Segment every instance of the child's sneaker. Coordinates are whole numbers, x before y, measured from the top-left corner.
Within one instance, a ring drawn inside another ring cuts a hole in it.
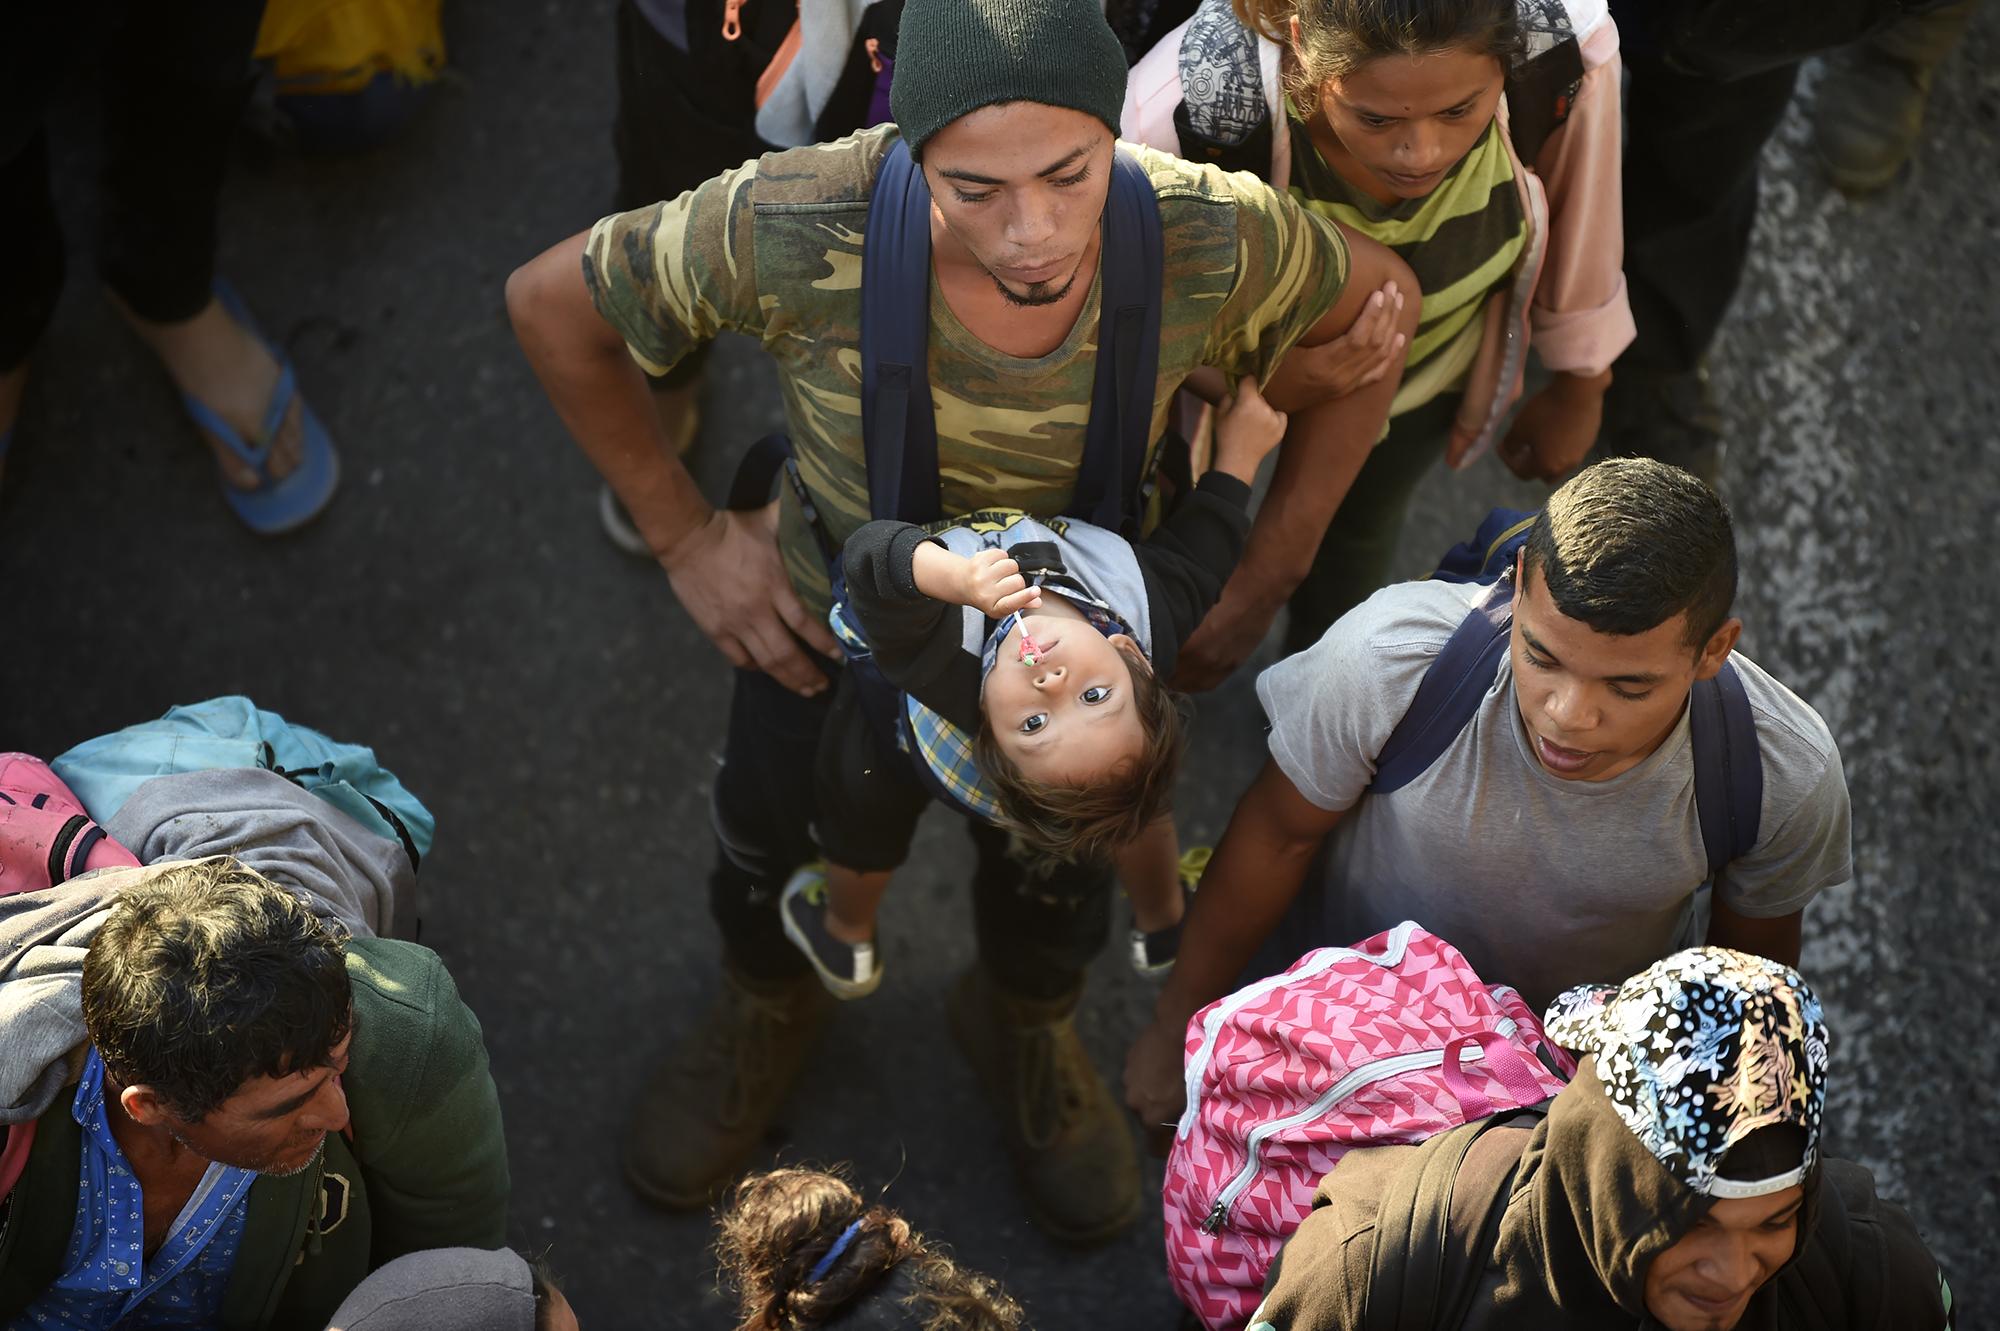
[[[1134,971],[1143,978],[1154,979],[1162,977],[1171,970],[1177,955],[1183,924],[1177,921],[1173,926],[1148,932],[1134,927],[1129,933],[1129,957]],[[1183,904],[1183,918],[1212,852],[1210,847],[1194,847],[1185,852],[1180,860],[1180,881]]]
[[[852,945],[834,937],[826,930],[826,873],[823,865],[813,864],[798,869],[785,886],[779,903],[784,934],[808,959],[825,989],[842,1000],[861,998],[873,992],[880,984],[882,974],[873,941]]]

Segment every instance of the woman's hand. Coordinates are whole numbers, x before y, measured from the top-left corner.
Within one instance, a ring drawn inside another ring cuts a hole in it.
[[[1604,393],[1612,378],[1608,370],[1599,375],[1584,377],[1561,372],[1524,404],[1497,451],[1502,461],[1520,478],[1555,483],[1582,463],[1597,439],[1601,427]]]
[[[1408,340],[1396,327],[1406,297],[1393,279],[1373,293],[1346,333],[1320,345],[1295,347],[1278,366],[1266,388],[1266,395],[1290,409],[1345,396],[1376,382],[1403,362]]]

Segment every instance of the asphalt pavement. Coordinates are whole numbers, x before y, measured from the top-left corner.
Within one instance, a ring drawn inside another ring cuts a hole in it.
[[[609,206],[612,67],[610,4],[492,0],[451,10],[453,75],[404,139],[346,160],[249,154],[226,190],[221,266],[297,358],[302,384],[344,450],[345,488],[324,520],[293,538],[263,543],[235,525],[163,375],[110,311],[91,272],[95,111],[83,85],[52,113],[59,203],[73,241],[69,288],[40,354],[0,501],[0,566],[7,606],[0,649],[0,747],[49,753],[181,703],[231,691],[378,752],[438,813],[438,844],[425,865],[424,942],[442,952],[484,1024],[513,1142],[515,1239],[551,1251],[587,1327],[723,1327],[706,1218],[648,1211],[620,1182],[616,1146],[644,1065],[695,1018],[717,978],[715,937],[706,915],[707,803],[728,697],[729,673],[676,606],[659,571],[613,551],[596,528],[594,473],[565,436],[517,353],[501,307],[506,273]],[[2000,212],[2000,11],[1989,5],[1938,80],[1931,135],[1907,180],[1879,199],[1852,203],[1821,183],[1798,109],[1773,143],[1755,267],[1715,354],[1715,383],[1731,427],[1723,481],[1742,533],[1746,651],[1820,709],[1841,745],[1854,801],[1858,883],[1810,908],[1804,968],[1828,1001],[1835,1042],[1831,1148],[1866,1161],[1919,1219],[1967,1306],[2000,1298],[2000,982],[1993,964],[1999,601],[1994,586]],[[877,996],[841,1012],[765,1152],[771,1160],[852,1161],[856,1178],[1015,1290],[1042,1327],[1164,1328],[1174,1321],[1154,1211],[1120,1241],[1081,1255],[1045,1242],[1027,1225],[990,1117],[943,1027],[945,986],[971,956],[964,836],[934,815],[884,911],[888,979]],[[1182,799],[1188,841],[1211,841],[1261,758],[1260,721],[1247,674],[1204,702]],[[722,346],[706,398],[703,474],[725,477],[735,450],[780,419],[773,377],[753,345]],[[1418,575],[1492,503],[1537,501],[1492,461],[1426,483],[1399,562]],[[1095,967],[1080,1025],[1100,1067],[1114,1078],[1151,995],[1112,948]]]

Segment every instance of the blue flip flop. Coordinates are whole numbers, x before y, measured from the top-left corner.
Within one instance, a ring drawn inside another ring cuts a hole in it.
[[[231,508],[245,525],[260,535],[273,536],[295,530],[315,518],[329,504],[339,481],[339,460],[325,426],[298,393],[292,360],[262,333],[238,294],[227,283],[217,280],[213,290],[226,311],[264,344],[281,369],[256,442],[247,442],[212,409],[190,395],[182,394],[183,405],[197,427],[216,438],[259,476],[259,485],[247,490],[232,484],[226,475],[220,477],[221,489]],[[283,478],[273,478],[269,470],[273,442],[294,399],[299,401],[303,449],[300,463]]]

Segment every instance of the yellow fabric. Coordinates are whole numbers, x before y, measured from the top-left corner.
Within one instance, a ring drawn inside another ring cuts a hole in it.
[[[433,80],[445,63],[440,13],[442,0],[269,0],[258,35],[254,56],[273,63],[280,89],[287,93],[346,93],[358,91],[383,71],[415,84]]]

